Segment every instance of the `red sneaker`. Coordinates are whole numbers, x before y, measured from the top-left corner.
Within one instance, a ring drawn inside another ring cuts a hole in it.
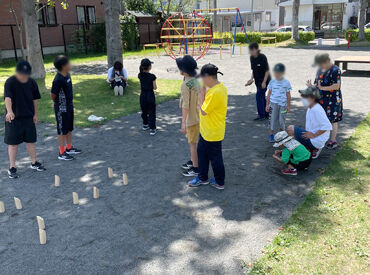
[[[322,148],[320,149],[316,149],[312,150],[311,154],[312,158],[313,159],[317,159],[319,156],[322,150]]]
[[[286,168],[287,169],[283,169],[282,172],[284,175],[288,175],[295,176],[297,175],[297,170],[293,168],[292,169]]]

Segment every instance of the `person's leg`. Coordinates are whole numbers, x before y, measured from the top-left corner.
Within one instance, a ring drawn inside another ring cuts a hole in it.
[[[222,142],[220,141],[218,142],[210,142],[210,145],[209,156],[213,171],[215,178],[216,183],[220,185],[224,185],[225,179],[225,170],[223,161],[222,150]]]
[[[57,139],[59,150],[60,155],[63,155],[66,149],[66,135],[59,135],[58,134]]]
[[[269,122],[270,126],[269,129],[270,135],[274,134],[274,130],[278,127],[275,126],[279,124],[279,113],[280,109],[278,104],[272,103],[270,105],[270,109]]]
[[[30,157],[31,161],[31,164],[35,164],[36,162],[36,144],[34,143],[26,143],[26,148]]]
[[[284,131],[286,128],[286,123],[285,125],[287,110],[286,106],[279,106],[279,112],[278,117],[279,119],[280,131]]]
[[[141,116],[143,121],[143,125],[148,125],[148,106],[146,98],[144,94],[143,93],[140,97],[140,104],[142,113]]]
[[[294,137],[295,136],[294,131],[295,126],[293,125],[289,125],[286,129],[287,132],[289,136],[293,136]]]
[[[338,122],[333,122],[335,123],[332,123],[331,140],[331,141],[336,142],[336,140],[338,129]]]
[[[16,158],[18,149],[18,145],[8,145],[8,151],[10,166],[10,168],[16,168]]]
[[[119,92],[118,90],[119,95],[123,95],[124,91],[123,87],[121,84],[119,87]]]
[[[70,150],[72,147],[72,131],[69,131],[65,137],[66,139],[66,146],[67,150]]]
[[[257,109],[259,117],[264,118],[266,118],[268,115],[268,113],[266,113],[266,97],[265,92],[266,94],[266,89],[258,88],[257,90],[256,97],[257,105]]]
[[[197,147],[197,143],[189,143],[191,158],[191,162],[192,160],[193,166],[194,168],[198,168],[198,162]]]
[[[149,128],[152,129],[156,129],[156,106],[155,102],[150,102],[148,105],[148,116]]]
[[[207,181],[208,180],[209,162],[207,145],[205,140],[200,136],[197,148],[198,162],[199,170],[199,176],[198,174],[199,179],[203,181]]]

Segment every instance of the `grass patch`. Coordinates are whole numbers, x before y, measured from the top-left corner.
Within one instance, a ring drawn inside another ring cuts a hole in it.
[[[367,274],[370,254],[369,240],[370,236],[370,206],[369,202],[370,194],[369,190],[370,176],[370,115],[358,126],[355,133],[346,143],[325,172],[316,182],[313,189],[302,204],[284,226],[282,231],[264,250],[264,255],[253,266],[249,264],[249,274]]]
[[[364,40],[366,41],[358,41],[350,42],[350,48],[353,47],[370,47],[370,41]],[[340,47],[348,47],[348,46],[347,42],[346,44],[341,44]]]
[[[92,114],[104,117],[108,120],[114,119],[140,110],[139,100],[140,90],[140,84],[138,78],[130,78],[128,87],[124,96],[116,97],[113,95],[113,91],[106,82],[106,77],[98,75],[72,75],[74,94],[75,118],[75,125],[81,127],[88,127],[99,123],[87,121],[88,116]],[[50,122],[55,124],[55,118],[50,97],[50,93],[51,85],[55,74],[47,73],[45,80],[38,81],[41,94],[41,98],[39,102],[39,120],[43,122]],[[161,103],[179,96],[181,81],[175,80],[167,80],[157,79],[158,91],[156,94],[157,103]],[[3,93],[4,83],[6,79],[10,74],[5,78],[0,78],[0,96],[3,97]],[[3,100],[0,103],[0,114],[3,115],[5,111],[5,104]]]

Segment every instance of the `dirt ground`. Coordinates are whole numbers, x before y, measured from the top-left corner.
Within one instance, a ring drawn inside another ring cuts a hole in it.
[[[181,175],[180,165],[189,158],[186,140],[180,131],[180,112],[177,99],[158,106],[158,119],[159,133],[154,137],[150,137],[147,132],[141,132],[140,114],[134,114],[111,121],[99,128],[75,129],[74,144],[84,152],[73,162],[57,161],[56,130],[52,125],[42,124],[38,126],[39,141],[38,145],[39,158],[48,170],[43,173],[35,173],[28,168],[29,162],[24,146],[19,147],[19,172],[21,177],[17,180],[9,180],[6,175],[7,165],[6,145],[0,144],[0,158],[2,162],[0,184],[0,200],[5,202],[6,212],[0,215],[0,274],[239,274],[243,271],[241,263],[255,260],[260,254],[262,249],[278,233],[279,229],[303,200],[315,180],[328,165],[337,151],[324,150],[320,158],[314,161],[308,172],[301,173],[296,177],[287,177],[280,174],[281,165],[272,159],[273,148],[267,141],[267,123],[251,121],[256,115],[254,87],[245,88],[244,84],[250,75],[250,67],[248,55],[230,58],[227,54],[222,61],[217,53],[212,53],[200,61],[200,65],[210,62],[217,64],[224,73],[221,79],[229,90],[229,104],[226,136],[223,146],[227,177],[225,191],[220,192],[208,186],[192,189],[186,186],[187,179]],[[297,89],[305,87],[305,81],[315,76],[315,69],[311,67],[313,56],[321,50],[264,48],[271,65],[282,61],[287,67],[287,77],[294,88],[292,113],[288,115],[288,124],[304,125],[305,110],[301,104]],[[358,124],[370,110],[370,103],[367,96],[370,85],[370,74],[368,65],[349,65],[354,70],[343,73],[344,120],[339,127],[340,142],[350,135]],[[160,78],[180,79],[174,63],[169,57],[154,58],[153,72]],[[48,243],[43,246],[39,244],[36,215],[45,218]],[[106,69],[105,63],[75,67],[75,72],[91,72],[102,74]],[[128,59],[125,64],[130,76],[137,75],[139,60]],[[16,210],[13,201],[14,195],[22,200],[24,210]],[[77,206],[72,204],[72,192],[78,192],[81,204]],[[348,55],[348,51],[329,51],[333,58]],[[101,197],[95,201],[92,197],[93,186],[99,187]],[[53,187],[55,173],[61,177],[61,188]],[[107,178],[107,167],[112,167],[116,175],[112,180]],[[123,187],[121,176],[124,172],[128,174],[129,184]],[[367,55],[369,52],[351,51],[350,55]]]

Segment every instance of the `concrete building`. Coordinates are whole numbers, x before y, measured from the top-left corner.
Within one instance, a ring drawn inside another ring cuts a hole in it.
[[[275,30],[278,26],[279,8],[275,0],[217,0],[217,8],[239,8],[245,25],[246,25],[248,31],[252,31],[252,12],[254,19],[254,31],[263,31],[265,32]],[[223,11],[217,13],[217,31],[228,32],[233,30],[235,26],[236,16],[235,11]],[[197,3],[197,8],[204,9],[213,8],[213,0],[204,0]],[[241,25],[238,21],[237,27],[237,31],[241,31]],[[209,16],[213,17],[213,13],[209,13]],[[204,11],[203,15],[207,15]]]

